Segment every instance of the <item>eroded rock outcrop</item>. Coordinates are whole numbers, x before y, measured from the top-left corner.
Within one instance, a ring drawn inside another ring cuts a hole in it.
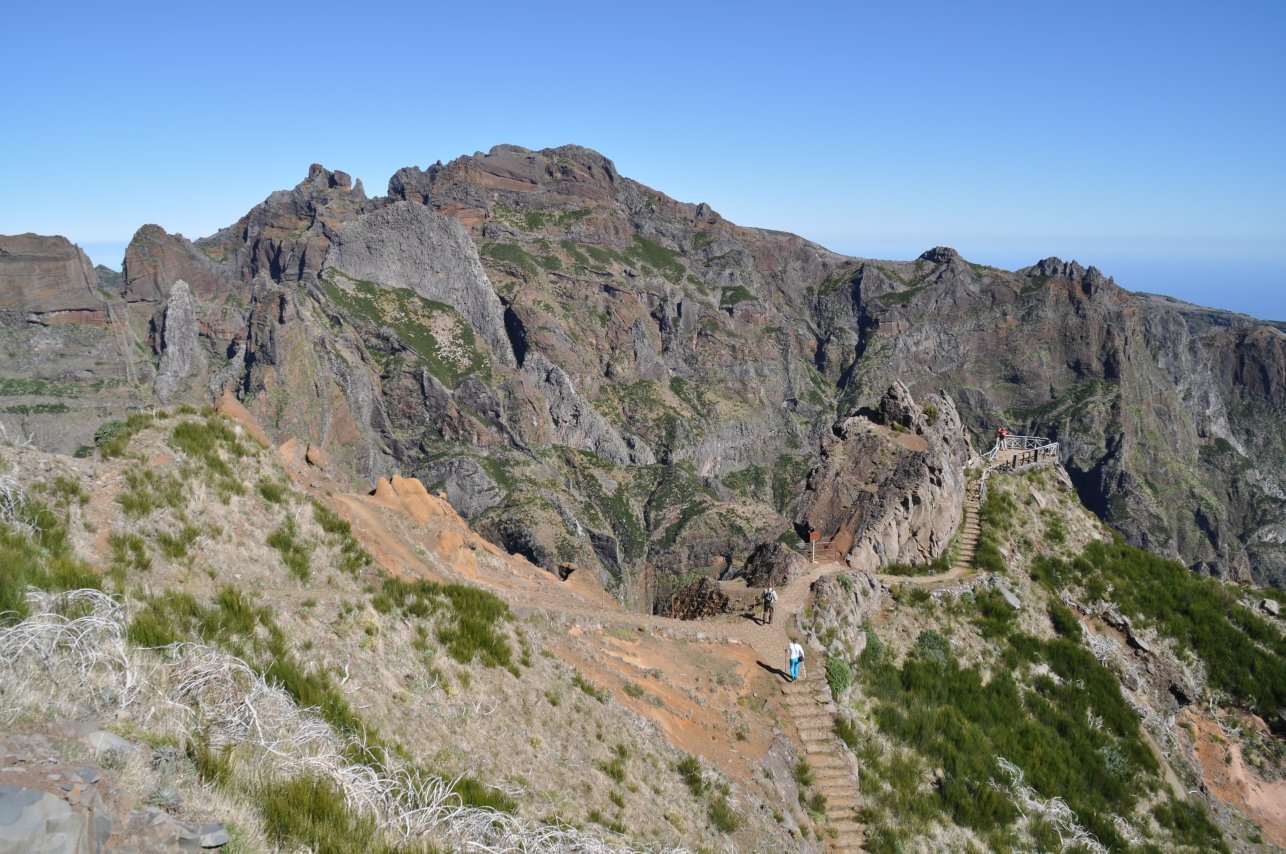
[[[181,279],[172,286],[158,331],[160,362],[153,388],[158,399],[166,405],[171,402],[190,375],[205,368],[205,358],[198,341],[197,319],[199,307],[188,284]]]
[[[849,662],[856,662],[867,644],[866,623],[880,611],[886,593],[877,578],[870,573],[858,571],[820,577],[809,587],[814,597],[812,610],[800,614],[800,622],[811,646],[833,656],[839,656]]]
[[[539,353],[531,353],[523,364],[523,372],[532,379],[542,392],[553,431],[553,442],[589,451],[621,465],[632,463],[646,465],[656,461],[650,448],[635,437],[622,436],[573,386],[566,372]]]
[[[854,415],[840,422],[823,441],[820,462],[810,475],[796,520],[798,529],[816,529],[830,556],[846,560],[852,567],[870,571],[889,563],[925,563],[941,554],[963,518],[964,466],[972,454],[952,399],[943,394],[930,395],[920,407],[903,384],[894,382],[875,411]]]

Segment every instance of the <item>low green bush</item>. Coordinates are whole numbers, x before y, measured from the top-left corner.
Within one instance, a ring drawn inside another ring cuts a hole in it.
[[[301,847],[318,852],[374,852],[378,854],[395,854],[399,849],[389,844],[381,832],[374,817],[356,814],[345,800],[342,792],[329,781],[313,777],[300,777],[259,786],[255,793],[255,801],[273,843],[283,848]]]
[[[427,581],[406,582],[395,578],[386,578],[370,603],[380,613],[399,613],[405,616],[425,619],[435,615],[435,636],[453,658],[464,665],[476,661],[488,667],[513,667],[513,647],[499,626],[512,620],[512,615],[504,601],[487,591],[465,585],[449,584],[445,585]]]
[[[1044,797],[1063,797],[1084,825],[1110,848],[1125,846],[1110,820],[1112,814],[1129,815],[1142,793],[1159,787],[1156,761],[1139,733],[1137,716],[1121,696],[1118,681],[1083,647],[1068,637],[1045,641],[1021,635],[1011,637],[1001,668],[990,668],[989,679],[981,667],[963,667],[955,660],[941,635],[926,630],[917,641],[916,650],[900,668],[878,661],[860,671],[868,694],[876,701],[875,721],[882,732],[944,771],[940,785],[929,795],[916,795],[918,772],[908,765],[908,779],[894,784],[892,814],[923,814],[927,806],[942,811],[954,822],[985,834],[1009,827],[1019,814],[1007,795],[989,784],[1003,778],[995,760],[1002,756],[1024,770],[1027,783]],[[1021,675],[1036,664],[1044,664],[1060,678],[1034,681],[1029,688]],[[879,789],[874,796],[891,797]]]
[[[686,756],[676,764],[676,770],[694,796],[700,797],[705,792],[705,782],[699,760],[692,756]]]
[[[11,525],[0,522],[0,622],[25,617],[28,613],[25,595],[28,588],[58,591],[86,588],[102,589],[101,577],[86,563],[77,557],[71,545],[65,517],[36,499],[24,498],[17,503],[15,522],[32,527],[34,533],[27,535]]]
[[[846,692],[853,683],[853,670],[846,660],[836,657],[832,657],[827,661],[826,670],[826,677],[833,696],[837,699]]]
[[[320,502],[313,498],[314,519],[332,542],[340,551],[340,570],[354,575],[362,568],[370,565],[374,561],[371,555],[353,536],[350,523]]]
[[[610,696],[609,692],[599,688],[592,683],[582,677],[578,672],[572,675],[572,683],[587,695],[603,704]]]
[[[181,512],[186,507],[188,492],[181,480],[172,474],[148,468],[133,467],[124,472],[125,488],[118,493],[117,500],[127,518],[136,519],[143,518],[156,511],[166,508]]]
[[[266,544],[278,551],[283,562],[292,575],[302,581],[306,581],[310,575],[312,546],[300,534],[293,518],[289,517],[266,539]]]
[[[730,804],[725,796],[721,795],[710,799],[707,805],[707,813],[712,824],[716,829],[725,834],[733,834],[740,826],[741,822],[740,818]]]
[[[152,567],[152,562],[147,553],[145,540],[139,535],[114,531],[109,534],[108,542],[111,553],[111,561],[109,572],[116,579],[118,587],[123,587],[125,581],[131,573],[148,572]]]
[[[838,715],[835,721],[835,731],[837,735],[850,751],[856,752],[858,748],[860,734],[856,723],[850,718],[843,715]]]

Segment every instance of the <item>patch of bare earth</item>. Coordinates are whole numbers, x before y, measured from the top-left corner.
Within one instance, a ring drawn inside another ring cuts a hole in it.
[[[1195,711],[1190,706],[1178,716],[1177,725],[1192,727],[1194,752],[1201,768],[1203,784],[1216,798],[1254,821],[1266,840],[1277,846],[1286,847],[1286,780],[1266,781],[1244,761],[1242,745],[1225,731],[1216,720]],[[1246,725],[1262,731],[1267,729],[1261,720],[1245,720]]]

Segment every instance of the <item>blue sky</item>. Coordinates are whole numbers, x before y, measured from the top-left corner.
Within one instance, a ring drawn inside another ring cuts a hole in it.
[[[1028,2],[774,3],[217,4],[23,4],[7,11],[0,71],[8,84],[0,120],[0,233],[59,233],[81,243],[95,260],[115,267],[133,230],[148,221],[195,238],[233,222],[271,191],[295,185],[313,161],[353,173],[376,195],[396,168],[448,159],[505,142],[537,148],[575,142],[614,158],[621,172],[684,201],[705,201],[736,223],[789,230],[851,255],[908,258],[935,244],[953,245],[972,261],[1013,268],[1053,254],[1097,266],[1124,286],[1286,320],[1286,49],[1286,1],[1041,3]]]

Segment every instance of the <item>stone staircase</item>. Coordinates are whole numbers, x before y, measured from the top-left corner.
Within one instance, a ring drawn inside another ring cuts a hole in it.
[[[965,518],[958,543],[953,569],[972,570],[980,533],[980,483],[974,482],[967,489],[964,502]]]
[[[816,658],[808,663],[805,676],[796,682],[784,684],[781,689],[783,706],[796,726],[801,758],[807,760],[815,780],[809,791],[822,793],[826,799],[826,826],[837,835],[824,834],[823,838],[828,850],[834,852],[857,852],[863,850],[864,826],[855,819],[860,800],[855,762],[834,732],[836,709],[829,687],[824,677],[824,663]]]

